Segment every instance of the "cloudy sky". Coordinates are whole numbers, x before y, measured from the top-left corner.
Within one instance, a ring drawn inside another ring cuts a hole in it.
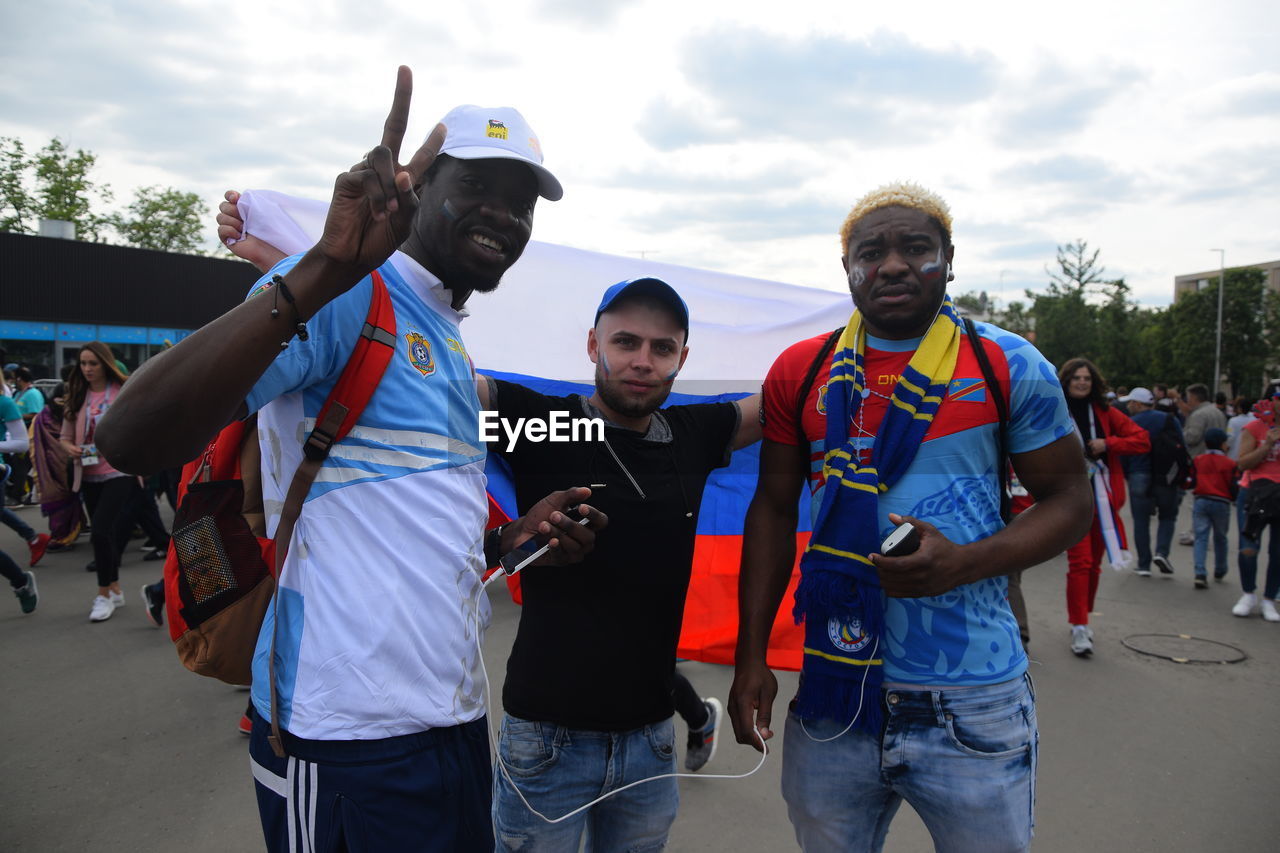
[[[1109,276],[1124,276],[1144,305],[1168,304],[1174,275],[1215,268],[1222,247],[1229,265],[1280,259],[1280,54],[1274,42],[1280,19],[1275,0],[959,3],[755,2],[751,0],[470,0],[458,3],[333,2],[242,3],[49,1],[6,5],[0,52],[0,133],[38,147],[54,135],[99,155],[98,174],[123,202],[140,185],[161,184],[198,192],[214,206],[223,189],[263,187],[326,197],[335,174],[377,142],[400,62],[416,74],[410,134],[419,139],[455,103],[518,106],[539,133],[548,164],[567,188],[564,201],[538,205],[535,238],[582,248],[835,289],[843,288],[836,231],[846,209],[862,193],[887,180],[912,178],[943,194],[955,214],[956,292],[984,290],[1006,302],[1043,285],[1057,244],[1081,237],[1100,250]]]

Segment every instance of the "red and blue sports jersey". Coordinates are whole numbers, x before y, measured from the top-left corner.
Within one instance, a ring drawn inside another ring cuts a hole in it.
[[[887,514],[897,513],[925,520],[954,542],[967,545],[1001,530],[997,436],[999,418],[993,396],[966,335],[947,394],[917,454],[903,478],[879,498],[878,536],[884,537],[893,529]],[[1027,666],[1017,624],[1008,606],[1006,578],[998,576],[959,587],[941,596],[915,599],[886,598],[885,681],[917,685],[963,686],[998,683],[1020,675]],[[981,322],[976,325],[999,385],[1009,394],[1008,448],[1011,454],[1030,452],[1070,434],[1073,427],[1055,370],[1026,339]],[[821,501],[823,445],[826,427],[825,370],[820,370],[804,401],[799,429],[796,423],[797,400],[803,380],[826,338],[824,334],[791,346],[774,362],[763,387],[764,438],[787,445],[809,445],[811,506],[815,512]],[[865,353],[867,392],[859,423],[850,424],[850,433],[865,461],[899,376],[921,340],[895,341],[868,337]]]

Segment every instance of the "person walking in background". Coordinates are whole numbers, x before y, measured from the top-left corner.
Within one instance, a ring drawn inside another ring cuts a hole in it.
[[[1256,418],[1252,410],[1255,402],[1252,398],[1237,397],[1234,404],[1235,415],[1228,419],[1226,430],[1228,438],[1225,452],[1233,461],[1238,458],[1240,438],[1244,425]]]
[[[1247,511],[1252,508],[1251,501],[1257,501],[1265,490],[1273,493],[1280,481],[1280,428],[1275,425],[1274,399],[1256,404],[1255,412],[1260,416],[1243,427],[1237,464],[1245,473],[1241,491],[1241,502]],[[1242,512],[1239,518],[1241,531],[1239,564],[1242,595],[1231,611],[1235,616],[1248,617],[1259,604],[1256,588],[1257,558],[1261,543],[1261,529],[1255,539],[1244,535],[1246,514]],[[1276,606],[1276,598],[1280,590],[1280,546],[1276,542],[1278,522],[1273,519],[1264,525],[1271,529],[1267,570],[1261,605],[1262,618],[1270,622],[1280,622],[1280,613]]]
[[[49,532],[48,551],[68,550],[73,547],[84,525],[85,517],[80,497],[73,487],[72,458],[60,439],[63,421],[66,384],[61,382],[55,389],[47,405],[34,419],[31,430],[31,452],[37,494],[42,514],[48,519]]]
[[[1236,464],[1222,450],[1227,438],[1226,431],[1212,427],[1204,434],[1205,452],[1194,459],[1196,475],[1193,510],[1195,588],[1207,589],[1206,554],[1211,536],[1214,550],[1214,580],[1222,581],[1227,573],[1227,538],[1231,507],[1236,489]]]
[[[28,430],[36,415],[44,408],[45,400],[39,389],[34,386],[31,372],[28,368],[20,366],[13,369],[13,399],[23,420],[24,425]],[[34,490],[29,481],[31,470],[31,459],[30,452],[19,454],[9,454],[9,460],[13,469],[8,483],[7,502],[16,505],[29,505],[34,503]]]
[[[1066,594],[1072,653],[1082,657],[1093,653],[1093,634],[1088,624],[1099,584],[1101,559],[1105,552],[1114,567],[1123,567],[1131,559],[1126,549],[1125,531],[1118,512],[1125,502],[1125,479],[1119,455],[1148,453],[1151,445],[1148,432],[1107,403],[1105,381],[1092,362],[1084,358],[1075,358],[1067,362],[1058,373],[1069,410],[1084,443],[1084,455],[1088,461],[1094,496],[1094,519],[1088,533],[1067,551],[1068,567]]]
[[[1179,486],[1154,475],[1152,453],[1125,455],[1121,460],[1125,471],[1131,498],[1131,512],[1133,524],[1133,537],[1137,558],[1136,575],[1150,577],[1153,563],[1165,577],[1171,577],[1174,571],[1169,556],[1175,531],[1180,498]],[[1128,413],[1134,423],[1146,430],[1154,449],[1157,435],[1165,430],[1173,432],[1181,439],[1181,427],[1173,413],[1156,411],[1154,394],[1146,388],[1137,387],[1120,399],[1128,405]],[[1151,547],[1150,522],[1154,512],[1158,519],[1154,556]]]
[[[1227,420],[1225,414],[1216,407],[1210,398],[1210,392],[1207,386],[1198,383],[1188,386],[1178,406],[1184,417],[1183,432],[1188,452],[1193,459],[1205,451],[1204,435],[1208,429],[1215,428],[1226,430]],[[1186,529],[1179,537],[1179,543],[1183,545],[1194,545],[1194,532]]]
[[[1205,452],[1205,434],[1209,429],[1216,428],[1225,432],[1227,427],[1227,419],[1224,413],[1209,400],[1209,388],[1202,384],[1192,384],[1186,390],[1186,401],[1181,405],[1185,415],[1185,420],[1183,432],[1188,451],[1193,458]]]
[[[27,430],[17,406],[12,398],[8,395],[0,397],[0,454],[14,455],[27,453],[29,446]],[[0,506],[0,522],[14,530],[27,544],[30,551],[30,565],[35,566],[43,556],[50,540],[47,534],[38,534],[14,512],[5,506]],[[0,456],[0,490],[10,474],[10,468]]]
[[[99,588],[91,609],[90,621],[99,622],[110,618],[115,609],[126,604],[119,584],[120,543],[127,538],[129,531],[125,524],[133,521],[126,511],[133,502],[134,495],[141,487],[137,478],[119,471],[97,453],[94,437],[97,425],[117,397],[126,379],[118,367],[113,353],[107,344],[95,341],[83,345],[78,355],[79,369],[70,375],[60,438],[63,447],[74,462],[73,490],[82,492],[90,515],[92,527],[91,538]]]

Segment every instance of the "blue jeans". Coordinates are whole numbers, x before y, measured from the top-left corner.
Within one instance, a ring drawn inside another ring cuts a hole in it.
[[[1028,850],[1032,835],[1038,737],[1033,686],[1026,675],[997,685],[949,690],[884,689],[885,727],[879,736],[854,728],[830,742],[817,742],[837,735],[849,721],[821,720],[802,723],[793,713],[787,716],[783,754],[782,789],[798,842],[805,852],[881,851],[892,819],[904,799],[914,808],[928,828],[938,853],[998,853]]]
[[[1227,501],[1197,495],[1194,500],[1193,508],[1194,548],[1194,572],[1197,577],[1204,577],[1206,573],[1206,557],[1211,534],[1214,551],[1214,577],[1224,577],[1228,572],[1227,549],[1227,536],[1232,505]]]
[[[627,732],[603,732],[574,729],[507,716],[503,719],[494,770],[493,821],[497,850],[537,853],[544,851],[577,851],[585,830],[587,853],[634,853],[663,850],[678,807],[678,789],[675,777],[646,782],[607,799],[562,822],[553,824],[533,813],[531,807],[553,821],[605,794],[635,781],[675,773],[675,730],[672,718]]]
[[[1136,550],[1139,569],[1149,569],[1152,559],[1152,552],[1150,544],[1150,519],[1153,514],[1158,514],[1158,521],[1155,553],[1165,556],[1169,555],[1175,530],[1179,504],[1179,489],[1162,484],[1152,485],[1150,472],[1135,472],[1128,475],[1128,483],[1130,495],[1134,545]]]
[[[1240,488],[1237,498],[1237,518],[1239,537],[1238,565],[1242,591],[1246,593],[1256,592],[1257,564],[1261,541],[1261,533],[1258,541],[1250,540],[1245,536],[1247,488]],[[1263,597],[1275,600],[1280,592],[1280,546],[1276,545],[1277,524],[1267,525],[1271,532],[1270,537],[1267,572],[1263,593]]]
[[[23,538],[24,542],[29,542],[36,537],[36,533],[33,528],[24,521],[15,513],[7,508],[0,506],[0,522],[14,530],[17,534]]]

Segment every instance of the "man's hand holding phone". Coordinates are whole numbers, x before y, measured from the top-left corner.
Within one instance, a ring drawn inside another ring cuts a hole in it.
[[[971,580],[961,549],[930,524],[910,517],[889,513],[889,521],[898,526],[882,545],[883,552],[870,555],[878,571],[882,588],[889,597],[910,598],[940,595]]]
[[[500,546],[503,567],[509,575],[526,566],[567,565],[579,562],[593,549],[596,532],[608,526],[608,518],[604,513],[584,502],[592,494],[589,487],[576,487],[549,494],[531,508],[525,515],[505,526],[502,531]]]

